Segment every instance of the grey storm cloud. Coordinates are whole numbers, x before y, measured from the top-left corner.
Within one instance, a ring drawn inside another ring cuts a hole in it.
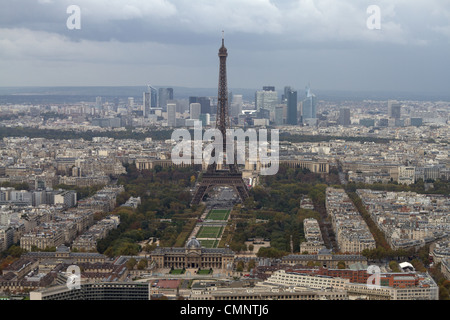
[[[134,84],[147,82],[191,86],[214,86],[216,80],[217,50],[223,29],[230,52],[230,79],[240,86],[255,87],[265,84],[304,86],[306,82],[311,81],[329,89],[345,87],[385,89],[394,86],[402,90],[423,88],[444,90],[449,81],[449,65],[448,61],[450,34],[450,3],[446,0],[238,0],[33,0],[4,0],[0,16],[0,68],[5,71],[0,74],[0,85],[44,83],[53,84],[65,79],[64,84]],[[65,26],[69,15],[66,10],[72,4],[81,8],[81,30],[70,30]],[[381,13],[381,30],[369,30],[366,25],[369,14],[365,11],[372,4],[379,6]],[[71,81],[63,77],[63,73],[71,75]]]
[[[71,39],[81,39],[101,41],[117,40],[123,42],[135,42],[154,41],[166,43],[192,43],[209,42],[212,36],[217,34],[217,30],[226,29],[227,33],[244,35],[259,40],[269,37],[273,39],[293,39],[298,43],[354,41],[420,44],[429,41],[448,39],[449,34],[450,4],[444,0],[419,0],[415,1],[399,0],[339,0],[228,0],[222,1],[210,0],[81,0],[6,0],[0,15],[0,28],[18,28],[62,34]],[[381,32],[369,32],[366,27],[367,7],[374,3],[381,8],[382,28]],[[81,8],[82,28],[76,32],[69,32],[65,23],[68,16],[65,9],[73,3]]]

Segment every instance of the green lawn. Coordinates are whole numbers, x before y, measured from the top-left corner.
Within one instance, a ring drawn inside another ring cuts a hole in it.
[[[218,240],[202,240],[200,239],[199,241],[203,247],[208,248],[216,248],[218,245]]]
[[[171,270],[170,273],[170,274],[179,275],[177,274],[182,274],[184,271],[181,269],[173,269],[175,270]]]
[[[200,270],[196,273],[200,275],[205,275],[210,274],[210,270],[208,269],[209,270],[204,269],[206,270]]]
[[[196,236],[196,237],[200,239],[203,238],[218,238],[220,235],[222,231],[223,227],[210,227],[202,226]]]
[[[214,209],[210,211],[206,217],[206,219],[213,220],[227,220],[231,210],[224,210],[218,209]]]

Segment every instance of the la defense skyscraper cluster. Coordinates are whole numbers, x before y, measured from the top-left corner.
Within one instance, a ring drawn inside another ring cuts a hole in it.
[[[282,96],[282,101],[286,106],[286,125],[296,125],[300,124],[312,126],[316,125],[317,121],[316,96],[312,93],[309,84],[305,90],[305,98],[302,100],[300,100],[300,110],[298,102],[300,98],[297,91],[292,88],[293,87],[287,86],[284,89],[284,93]]]

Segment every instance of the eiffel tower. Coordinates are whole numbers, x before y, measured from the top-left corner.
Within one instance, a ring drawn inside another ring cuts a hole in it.
[[[213,188],[219,186],[224,186],[233,187],[240,198],[242,202],[249,196],[247,187],[243,180],[241,171],[240,173],[237,163],[236,154],[235,152],[234,161],[231,163],[217,165],[216,161],[208,165],[206,172],[203,172],[202,179],[197,188],[191,202],[191,205],[200,203],[205,195]],[[222,32],[222,44],[218,54],[220,62],[218,92],[218,99],[216,123],[216,128],[221,132],[223,140],[223,155],[226,156],[226,151],[227,147],[226,140],[226,131],[230,126],[228,103],[228,95],[226,69],[226,59],[228,55],[226,47],[224,45],[224,38]],[[215,148],[212,153],[213,158],[215,155]]]

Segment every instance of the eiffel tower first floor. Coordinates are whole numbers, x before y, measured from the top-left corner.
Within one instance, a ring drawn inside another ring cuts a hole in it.
[[[219,186],[223,186],[232,187],[238,195],[243,203],[245,199],[247,199],[249,195],[247,186],[243,180],[241,172],[236,172],[234,173],[227,170],[217,170],[212,173],[207,172],[203,173],[201,183],[200,181],[198,185],[190,205],[195,205],[200,203],[205,195],[213,188]]]

